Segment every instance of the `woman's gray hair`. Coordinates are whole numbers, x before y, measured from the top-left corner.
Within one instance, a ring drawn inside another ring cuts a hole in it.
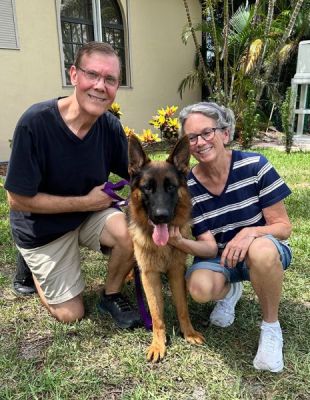
[[[187,119],[191,114],[196,113],[204,114],[203,115],[216,121],[217,127],[222,128],[228,128],[230,136],[230,140],[233,140],[235,129],[235,118],[234,114],[232,110],[223,106],[221,106],[213,102],[201,102],[195,104],[189,105],[182,109],[179,115],[180,127],[180,135],[183,136],[184,134],[184,125]]]

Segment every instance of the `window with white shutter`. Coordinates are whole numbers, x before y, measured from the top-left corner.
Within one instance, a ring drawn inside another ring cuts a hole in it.
[[[15,6],[15,0],[1,0],[0,3],[0,48],[14,49],[18,49],[19,47],[17,31],[16,17]]]

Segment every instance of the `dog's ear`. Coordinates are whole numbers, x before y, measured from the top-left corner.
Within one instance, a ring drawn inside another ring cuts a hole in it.
[[[166,161],[174,165],[178,171],[182,172],[183,174],[187,174],[189,169],[190,155],[190,153],[189,140],[187,136],[184,136],[180,139],[179,139]]]
[[[129,138],[128,154],[129,162],[128,171],[130,176],[136,175],[142,167],[150,161],[149,157],[147,156],[142,147],[140,140],[134,135],[130,135]]]

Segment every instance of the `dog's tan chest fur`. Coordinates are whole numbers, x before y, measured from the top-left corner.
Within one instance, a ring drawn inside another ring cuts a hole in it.
[[[133,240],[135,257],[140,268],[145,271],[154,271],[164,273],[168,271],[171,266],[177,266],[181,269],[184,269],[184,267],[187,255],[183,252],[170,245],[162,246],[158,246],[154,243],[150,232],[147,236],[142,228],[133,222],[131,222],[129,228],[132,239]],[[188,236],[189,226],[182,226],[182,232],[184,236]]]

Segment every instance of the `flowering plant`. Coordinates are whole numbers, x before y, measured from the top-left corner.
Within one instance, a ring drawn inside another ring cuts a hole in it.
[[[135,135],[142,143],[147,144],[158,142],[162,141],[161,140],[158,136],[158,135],[153,133],[150,129],[143,129],[143,131],[141,134],[137,134],[134,130],[135,129],[130,128],[127,126],[123,127],[123,128],[127,138],[129,138],[130,135]]]
[[[115,102],[113,102],[109,110],[111,113],[119,119],[120,119],[120,116],[124,114],[120,111],[120,104],[119,104]]]
[[[134,129],[130,128],[127,126],[124,127],[123,125],[123,127],[125,134],[127,138],[131,135],[134,135],[139,136],[135,133]]]
[[[159,129],[161,133],[161,137],[170,140],[170,139],[178,137],[179,125],[178,119],[173,117],[178,108],[179,107],[172,105],[174,106],[167,106],[166,109],[162,108],[157,110],[157,115],[153,116],[149,123],[155,127],[155,128]]]
[[[160,130],[161,133],[160,138],[158,134],[152,132],[151,129],[144,129],[140,134],[136,133],[134,129],[127,126],[123,126],[124,131],[127,138],[131,135],[134,135],[138,137],[143,144],[149,144],[159,142],[164,138],[170,140],[178,137],[179,124],[178,119],[173,117],[178,108],[177,106],[167,106],[166,109],[162,108],[157,111],[157,115],[152,118],[153,119],[148,122],[156,128]],[[119,119],[123,114],[120,110],[120,105],[117,103],[113,103],[110,108],[109,111],[113,114]]]
[[[138,136],[140,140],[144,143],[149,143],[160,142],[161,140],[158,136],[158,135],[152,132],[151,129],[143,129],[143,133]]]

